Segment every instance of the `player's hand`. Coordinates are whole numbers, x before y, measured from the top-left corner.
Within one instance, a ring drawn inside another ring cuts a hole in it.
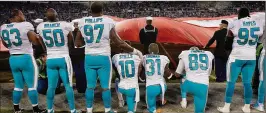
[[[138,50],[134,48],[133,52],[132,53],[139,56],[142,60],[143,57],[143,54]]]

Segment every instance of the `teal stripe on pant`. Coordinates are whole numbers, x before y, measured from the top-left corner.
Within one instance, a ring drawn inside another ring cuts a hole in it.
[[[160,85],[149,85],[151,86],[147,86],[146,89],[146,99],[148,107],[148,111],[151,113],[155,113],[153,112],[156,111],[156,97],[160,95],[161,93],[162,95],[162,90]],[[167,87],[165,84],[165,89],[166,91]]]
[[[242,81],[244,88],[244,98],[245,104],[250,104],[252,97],[252,89],[251,84],[252,78],[256,64],[256,61],[254,60],[235,60],[235,62],[228,62],[229,63],[227,69],[229,69],[228,78],[229,76],[229,81],[227,81],[227,84],[225,96],[225,102],[227,103],[231,103],[232,101],[232,97],[234,93],[235,84],[239,74],[241,73],[242,77]],[[230,61],[230,59],[228,60]]]
[[[128,108],[128,112],[130,112],[135,113],[135,109],[136,101],[135,103],[136,89],[135,88],[131,89],[126,89],[118,88],[118,91],[126,96],[126,100]]]
[[[207,85],[198,83],[192,82],[188,80],[186,80],[183,85],[181,90],[184,92],[186,92],[192,94],[194,98],[194,110],[195,108],[194,112],[197,113],[203,113],[205,112],[206,102],[207,104],[208,92],[208,87]]]
[[[97,82],[97,78],[99,78],[100,83],[101,87],[104,91],[102,93],[102,97],[105,109],[106,108],[111,108],[111,94],[110,87],[112,75],[111,76],[112,71],[112,67],[111,63],[110,56],[92,55],[87,55],[89,54],[85,55],[85,69],[87,84],[87,88],[85,93],[86,97],[86,102],[87,108],[92,108],[94,99],[94,90],[96,86]]]
[[[74,94],[73,89],[70,85],[69,77],[67,69],[68,69],[65,58],[55,58],[53,59],[48,59],[47,62],[47,66],[48,82],[47,99],[47,104],[48,110],[53,109],[53,105],[54,101],[55,91],[57,87],[59,77],[60,77],[65,87],[66,91],[66,95],[70,109],[70,110],[74,110],[75,109],[75,105],[74,102],[75,102],[74,98]]]
[[[36,62],[34,60],[33,56],[28,54],[23,54],[25,55],[11,55],[9,59],[9,61],[12,73],[14,80],[14,85],[15,87],[13,93],[13,103],[15,104],[19,104],[20,101],[22,96],[22,91],[24,87],[24,81],[27,85],[28,89],[28,95],[31,102],[34,105],[38,104],[38,94],[36,90],[37,84],[37,79],[38,75],[36,71],[38,71],[36,66]]]
[[[264,91],[266,91],[266,79],[265,81],[266,75],[266,56],[264,56],[263,65],[263,76],[262,74],[263,78],[263,81]],[[266,96],[266,93],[263,94]]]
[[[258,103],[264,104],[262,103],[264,103],[265,93],[264,81],[260,81],[258,91]]]

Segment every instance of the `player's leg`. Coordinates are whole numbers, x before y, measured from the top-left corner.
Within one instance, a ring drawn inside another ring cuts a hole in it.
[[[91,56],[87,55],[85,57],[85,70],[86,76],[87,86],[85,94],[86,100],[87,111],[88,113],[92,113],[92,110],[94,98],[94,90],[96,86],[97,80],[97,73],[96,68],[92,68],[94,67],[90,65],[93,60],[92,58],[91,60]]]
[[[38,95],[37,88],[38,76],[39,72],[38,71],[38,67],[34,57],[31,55],[24,55],[24,60],[27,65],[24,65],[22,68],[22,72],[26,85],[27,83],[28,89],[28,95],[33,107],[33,111],[39,113],[43,113],[47,111],[45,110],[43,110],[39,109],[38,104]]]
[[[72,78],[73,72],[70,58],[68,57],[64,57],[66,58],[61,58],[60,61],[59,74],[62,81],[65,87],[66,91],[66,95],[68,102],[71,112],[72,113],[76,113],[75,104],[74,93],[72,85]]]
[[[103,89],[102,96],[103,101],[105,109],[105,112],[107,112],[111,111],[111,91],[110,91],[112,75],[112,66],[110,57],[106,56],[100,56],[102,57],[98,59],[101,59],[102,63],[101,69],[100,67],[97,71],[97,74],[98,72],[101,88]]]
[[[181,92],[181,96],[182,100],[180,103],[182,108],[186,108],[187,106],[187,99],[186,98],[187,94],[183,89],[182,91],[183,87],[182,89],[185,79],[183,78],[180,85]]]
[[[152,113],[156,112],[156,98],[160,93],[161,95],[161,86],[159,85],[149,85],[151,86],[147,86],[146,89],[146,99],[147,107],[149,112]]]
[[[9,62],[12,73],[14,81],[13,99],[14,109],[14,111],[20,111],[19,104],[22,96],[22,92],[24,87],[24,80],[21,72],[18,65],[19,64],[21,64],[17,62],[22,59],[15,58],[18,56],[11,56],[9,60]]]
[[[194,103],[195,113],[204,113],[205,111],[207,101],[208,97],[208,86],[203,84],[193,83],[193,84],[194,93],[193,91],[194,96]]]
[[[118,97],[119,103],[119,107],[123,107],[125,103],[123,97],[122,93],[120,92],[119,91],[119,86],[118,88],[119,83],[119,79],[117,77],[115,80],[115,89]]]
[[[48,89],[46,94],[47,102],[48,113],[54,113],[53,107],[55,92],[57,85],[57,84],[59,77],[59,70],[56,68],[58,68],[56,64],[58,62],[57,59],[48,59],[47,62],[47,69],[48,85]]]
[[[254,60],[250,60],[243,66],[242,71],[242,81],[244,88],[244,98],[245,106],[241,109],[245,112],[250,112],[250,103],[252,99],[252,96],[253,92],[251,84],[253,75],[254,73],[255,68],[256,64],[256,61]]]
[[[126,100],[128,107],[128,112],[134,113],[135,112],[136,104],[135,98],[136,94],[136,89],[135,88],[131,89],[126,89],[118,88],[118,91],[126,96]]]
[[[234,93],[235,85],[237,79],[239,74],[240,74],[242,67],[242,66],[245,62],[241,60],[233,60],[233,61],[229,58],[227,65],[227,74],[226,72],[227,78],[227,83],[225,95],[225,103],[224,107],[218,107],[218,111],[223,112],[230,112],[230,105],[232,101],[232,97]]]
[[[260,81],[258,89],[258,99],[256,103],[255,104],[254,106],[253,104],[253,108],[254,108],[259,111],[264,112],[264,103],[265,93],[264,82],[262,81]]]

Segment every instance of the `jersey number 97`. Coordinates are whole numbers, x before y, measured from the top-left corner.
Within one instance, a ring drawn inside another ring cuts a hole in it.
[[[84,28],[84,34],[86,35],[85,39],[86,37],[86,42],[89,43],[100,43],[101,38],[103,33],[104,25],[105,24],[95,24],[94,26],[90,25],[85,25]],[[95,33],[96,30],[98,30],[98,34],[96,34]],[[96,38],[96,39],[95,41],[95,36]],[[94,35],[98,35],[96,36]]]

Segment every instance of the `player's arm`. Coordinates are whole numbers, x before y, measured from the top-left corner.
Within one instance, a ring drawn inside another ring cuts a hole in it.
[[[7,44],[6,43],[1,36],[0,39],[3,45],[7,48],[8,48]]]
[[[83,39],[82,35],[80,31],[77,31],[77,33],[75,39],[75,46],[77,47],[81,47],[85,45],[85,43]]]
[[[68,38],[68,46],[69,48],[73,48],[74,44],[72,31],[70,31],[67,36]]]
[[[141,61],[138,67],[138,77],[141,82],[145,82],[145,73],[143,76],[142,72],[143,70],[144,72],[142,64],[144,62]]]
[[[169,62],[165,67],[164,76],[168,78],[169,76],[169,79],[171,75],[172,77],[172,72],[169,68]]]
[[[133,52],[133,54],[135,54],[142,58],[142,54],[139,50],[135,49],[122,40],[121,39],[116,32],[114,27],[113,27],[110,32],[110,37],[112,41],[115,45],[117,45],[118,48],[122,48],[123,49],[127,52]]]
[[[30,39],[30,43],[31,41],[33,45],[41,45],[41,46],[43,50],[44,51],[45,51],[45,47],[42,42],[42,38],[39,36],[33,31],[29,31],[27,34],[28,36],[29,41]]]
[[[180,58],[178,66],[174,74],[177,78],[182,78],[184,74],[185,66],[183,60],[182,62],[182,58],[181,60]]]

